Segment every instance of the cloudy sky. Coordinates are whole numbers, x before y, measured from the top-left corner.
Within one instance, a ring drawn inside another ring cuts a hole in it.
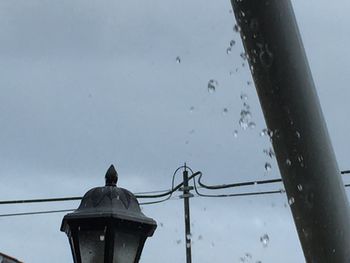
[[[229,1],[225,0],[177,0],[121,1],[63,0],[59,1],[39,0],[0,1],[0,176],[0,200],[80,196],[92,187],[103,185],[104,172],[112,162],[120,174],[119,185],[134,192],[170,189],[172,172],[186,161],[194,170],[202,170],[206,184],[215,184],[280,178],[276,162],[263,152],[271,147],[268,138],[259,135],[265,124],[257,97],[246,63],[240,55],[243,50],[239,35],[232,30],[235,22]],[[240,262],[241,258],[249,262],[304,262],[302,253],[285,194],[269,196],[214,199],[192,198],[191,203],[194,262]],[[348,138],[350,127],[346,123],[350,93],[346,86],[350,81],[348,72],[350,23],[348,1],[294,0],[293,4],[331,137],[341,170],[350,168]],[[28,262],[72,262],[69,246],[65,234],[59,231],[63,214],[42,215],[0,218],[0,251]],[[176,263],[185,261],[183,211],[182,200],[175,199],[161,204],[144,207],[144,213],[158,221],[159,226],[154,236],[147,241],[141,262]],[[7,213],[72,208],[77,208],[78,202],[7,206],[0,206],[0,214]],[[251,108],[250,128],[244,129],[238,125],[244,102]],[[279,190],[283,185],[277,184],[271,186],[235,189],[228,192]],[[266,247],[259,241],[266,233],[270,238]],[[212,79],[215,85],[215,92],[208,92],[208,83]],[[271,164],[271,171],[265,171],[265,163]]]

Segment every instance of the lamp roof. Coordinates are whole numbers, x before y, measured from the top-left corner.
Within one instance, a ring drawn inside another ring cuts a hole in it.
[[[144,215],[141,211],[139,203],[135,196],[129,191],[123,188],[117,187],[116,185],[118,178],[117,173],[113,165],[111,165],[107,172],[105,177],[106,181],[106,186],[102,187],[97,187],[90,190],[85,194],[78,209],[73,212],[66,215],[62,222],[61,231],[66,231],[70,221],[73,220],[77,221],[80,220],[96,218],[111,218],[120,221],[126,221],[134,223],[139,223],[144,225],[148,225],[150,230],[148,234],[150,236],[152,235],[157,225],[154,220]]]

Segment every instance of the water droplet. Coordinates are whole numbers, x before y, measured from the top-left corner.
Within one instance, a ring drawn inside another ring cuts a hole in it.
[[[238,131],[236,130],[234,130],[233,133],[234,138],[238,138]]]
[[[291,207],[295,202],[295,201],[294,197],[290,197],[288,200],[288,203]]]
[[[100,235],[100,241],[104,241],[105,240],[105,236],[104,235]]]
[[[275,154],[272,148],[268,148],[270,149],[265,149],[263,150],[264,154],[265,154],[271,158],[271,159],[275,157]]]
[[[249,259],[252,259],[252,255],[249,253],[245,253],[245,257]]]
[[[269,136],[270,132],[268,129],[264,128],[260,133],[261,138],[262,137]]]
[[[263,245],[263,247],[267,247],[269,243],[270,240],[268,235],[266,234],[264,234],[264,235],[260,237],[260,241]]]
[[[300,139],[301,137],[300,133],[297,131],[296,130],[296,134],[295,132],[297,138]]]
[[[265,165],[265,169],[267,172],[271,171],[272,167],[270,163],[266,162]]]
[[[285,193],[285,189],[282,188],[279,190],[281,194]]]
[[[303,186],[300,184],[298,184],[297,187],[298,191],[302,192],[301,191],[303,190]]]
[[[202,234],[201,236],[200,234],[198,237],[198,240],[202,240],[203,238]]]
[[[161,222],[160,225],[162,227],[165,225]]]
[[[273,55],[269,48],[268,44],[266,44],[258,43],[258,47],[260,51],[259,52],[259,58],[261,63],[264,67],[269,68],[272,66],[273,62]]]
[[[247,101],[248,99],[248,95],[243,93],[240,95],[241,100],[243,101]]]
[[[297,158],[298,162],[299,162],[301,167],[304,167],[304,160],[302,155],[299,155]]]
[[[226,50],[227,55],[228,54],[231,54],[232,50],[231,46],[230,48],[229,46]]]
[[[249,103],[248,105],[245,101],[243,104],[243,108],[246,110],[250,110],[250,108]]]
[[[228,113],[228,109],[226,108],[224,108],[222,112],[224,116],[225,115]]]
[[[248,126],[250,129],[254,129],[256,126],[255,122],[249,122]]]
[[[249,127],[250,120],[251,118],[251,114],[249,110],[242,109],[240,115],[240,117],[239,124],[242,129],[245,130]]]
[[[250,86],[252,85],[252,82],[251,81],[247,81],[247,85]]]
[[[243,60],[247,60],[247,54],[243,52],[240,54],[240,56]]]
[[[189,248],[191,247],[191,243],[186,243],[186,247]]]
[[[176,58],[176,63],[180,64],[181,63],[181,59],[178,55]]]
[[[215,92],[218,85],[218,81],[217,81],[213,79],[211,79],[210,81],[209,79],[208,86],[208,91],[209,93],[213,93]]]
[[[236,23],[233,28],[233,31],[237,33],[238,33],[242,30],[241,29]]]
[[[236,43],[236,41],[235,40],[231,40],[230,43],[230,47],[233,47]]]
[[[178,244],[181,244],[181,240],[179,239],[180,240],[176,240],[177,245]]]
[[[251,112],[248,110],[243,109],[242,111],[241,109],[240,115],[242,118],[249,119],[251,118]]]
[[[290,159],[286,159],[286,164],[287,166],[291,166],[292,164],[291,160]]]
[[[190,109],[190,113],[193,113],[194,109],[195,110],[194,106],[191,106]]]
[[[192,238],[192,234],[187,234],[186,237],[187,240],[190,240]]]
[[[240,127],[244,130],[246,130],[248,127],[248,123],[242,118],[240,118],[239,123]]]

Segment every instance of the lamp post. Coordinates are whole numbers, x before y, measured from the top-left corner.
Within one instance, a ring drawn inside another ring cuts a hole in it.
[[[147,217],[142,213],[138,202],[135,196],[127,190],[116,186],[118,178],[117,172],[112,164],[105,175],[106,183],[105,187],[97,187],[90,190],[85,194],[78,209],[64,216],[60,230],[67,234],[75,263],[138,263],[146,238],[152,236],[157,226],[156,222],[152,219]]]

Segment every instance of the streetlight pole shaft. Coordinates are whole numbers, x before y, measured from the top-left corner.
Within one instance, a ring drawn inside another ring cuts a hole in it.
[[[271,132],[272,141],[278,164],[287,194],[298,233],[307,263],[328,263],[332,262],[343,263],[350,262],[350,216],[348,202],[340,174],[310,70],[293,10],[290,0],[231,0],[233,8],[247,55],[255,84],[268,128]]]
[[[184,205],[185,225],[185,230],[186,250],[186,261],[187,263],[191,263],[192,262],[191,253],[191,238],[190,219],[190,214],[189,199],[191,195],[189,190],[188,179],[188,171],[184,169],[183,176],[183,193]]]

